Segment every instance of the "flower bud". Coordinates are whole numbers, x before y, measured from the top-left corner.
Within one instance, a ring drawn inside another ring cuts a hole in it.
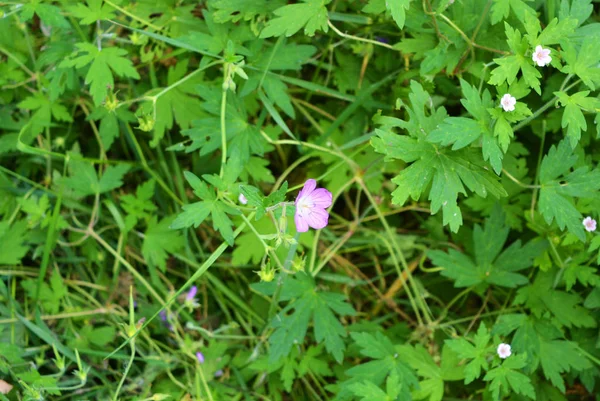
[[[155,124],[155,120],[149,115],[144,115],[140,117],[138,117],[138,122],[139,126],[137,128],[143,131],[147,132],[151,131],[154,127]]]

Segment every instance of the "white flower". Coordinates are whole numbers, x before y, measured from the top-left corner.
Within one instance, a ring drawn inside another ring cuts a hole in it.
[[[505,111],[513,111],[515,110],[516,98],[507,93],[508,94],[504,94],[500,101],[501,105],[501,106],[504,110]]]
[[[246,205],[248,202],[247,198],[242,194],[240,193],[239,197],[238,199],[241,204]]]
[[[551,50],[549,49],[544,49],[542,46],[538,45],[535,49],[535,50],[532,56],[532,59],[538,66],[543,67],[547,65],[551,62],[552,59],[550,55]]]
[[[501,359],[505,359],[511,356],[511,346],[508,344],[502,343],[498,345],[497,351],[498,355]]]
[[[589,216],[588,216],[582,222],[586,230],[586,231],[591,232],[595,231],[597,227],[597,223],[594,219]]]

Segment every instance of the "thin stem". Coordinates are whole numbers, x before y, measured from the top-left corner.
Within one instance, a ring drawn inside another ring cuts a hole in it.
[[[533,185],[525,184],[520,181],[509,173],[508,172],[506,169],[502,169],[502,172],[510,179],[518,185],[524,188],[533,189],[538,189],[542,187],[539,185]]]
[[[342,32],[336,27],[332,24],[330,20],[328,20],[328,26],[335,32],[339,35],[345,38],[349,39],[363,42],[368,43],[386,48],[388,49],[395,50],[394,47],[386,43],[381,42],[374,40],[364,38],[352,35],[346,34]]]
[[[163,28],[157,26],[152,24],[152,23],[141,18],[127,11],[109,0],[104,0],[105,3],[111,6],[119,11],[124,14],[128,16],[134,20],[139,22],[152,28],[158,31],[162,30]]]
[[[515,132],[527,125],[545,111],[553,105],[558,99],[556,96],[550,100],[537,110],[530,116],[513,127],[513,131]],[[566,92],[571,89],[575,86],[582,82],[578,80],[563,90]]]
[[[296,252],[299,237],[300,233],[297,232],[294,238],[295,243],[291,245],[286,258],[284,262],[283,268],[278,278],[277,285],[271,303],[268,314],[268,322],[271,322],[276,313],[283,285],[283,282],[287,276],[287,271],[290,264]]]
[[[113,399],[113,401],[117,401],[119,393],[124,383],[128,373],[133,363],[136,351],[135,346],[135,342],[133,339],[130,343],[131,351],[131,355],[122,378],[121,379],[115,392]]]
[[[224,88],[222,91],[222,97],[220,115],[221,144],[222,145],[221,164],[220,173],[220,177],[223,177],[225,167],[227,159],[227,146],[226,123],[226,112],[227,92],[228,90]],[[227,74],[227,72],[224,73]]]
[[[33,78],[34,76],[37,81],[37,74],[32,71],[26,66],[15,56],[9,51],[2,47],[0,47],[0,52],[4,53],[6,55],[10,58],[22,69]]]

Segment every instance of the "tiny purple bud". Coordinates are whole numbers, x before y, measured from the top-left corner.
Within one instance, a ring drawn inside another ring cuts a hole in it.
[[[199,351],[197,352],[196,353],[196,357],[200,364],[203,364],[205,360],[204,355]]]
[[[219,369],[221,370],[216,371],[214,375],[214,377],[218,377],[216,378],[223,376],[224,373],[223,370]]]
[[[166,322],[167,320],[167,315],[165,310],[164,309],[159,312],[159,316],[161,320],[161,321]]]
[[[197,293],[197,286],[192,286],[188,292],[186,296],[186,301],[191,302],[193,301]]]

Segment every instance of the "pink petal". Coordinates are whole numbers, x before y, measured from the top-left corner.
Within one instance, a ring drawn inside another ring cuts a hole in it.
[[[313,192],[316,187],[316,180],[312,179],[310,179],[305,182],[303,189],[299,192],[296,202],[301,198],[309,195]]]
[[[311,202],[317,207],[325,209],[332,205],[332,194],[326,189],[322,188],[318,188],[312,192],[309,196]]]
[[[308,215],[304,216],[306,221],[311,228],[315,229],[321,229],[327,226],[328,220],[329,215],[325,209],[317,208],[313,208]]]
[[[296,227],[297,232],[307,232],[309,227],[307,222],[305,218],[296,213],[294,219]]]

